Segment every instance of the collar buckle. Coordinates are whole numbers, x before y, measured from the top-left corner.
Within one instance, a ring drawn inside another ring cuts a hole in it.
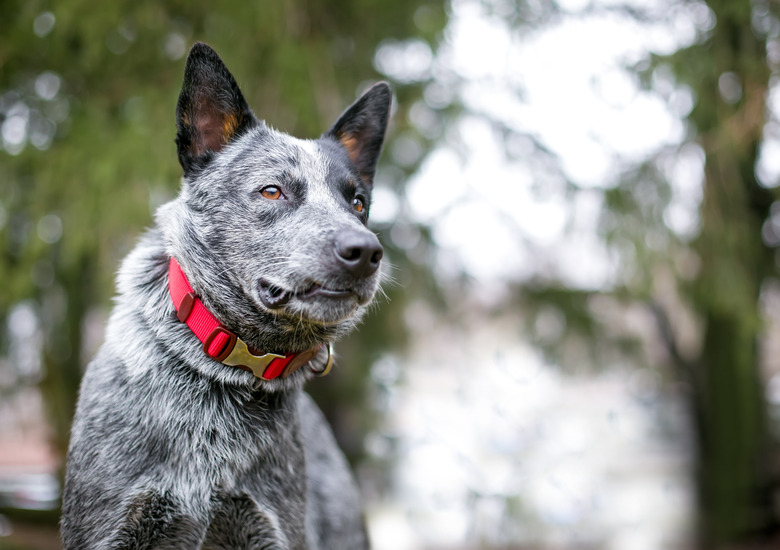
[[[252,353],[245,342],[239,338],[231,331],[221,326],[217,326],[209,335],[204,342],[203,347],[204,351],[210,355],[208,351],[210,343],[220,334],[224,334],[228,337],[228,341],[223,348],[219,355],[212,357],[217,361],[226,365],[240,368],[244,370],[251,371],[256,377],[265,378],[264,374],[272,362],[277,359],[285,359],[285,355],[280,355],[269,353],[259,356]]]

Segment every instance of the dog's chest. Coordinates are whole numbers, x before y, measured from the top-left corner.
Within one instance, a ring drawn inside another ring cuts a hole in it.
[[[208,526],[202,549],[305,549],[305,494],[306,490],[305,463],[297,422],[297,415],[282,414],[275,422],[264,422],[263,428],[245,426],[249,433],[245,432],[233,442],[234,459],[240,456],[247,459],[247,452],[259,453],[247,462],[241,461],[221,463],[218,476],[229,483],[229,489],[220,484],[212,486],[208,507]],[[224,436],[239,435],[222,433],[217,439],[222,440]],[[253,408],[250,404],[244,410]]]

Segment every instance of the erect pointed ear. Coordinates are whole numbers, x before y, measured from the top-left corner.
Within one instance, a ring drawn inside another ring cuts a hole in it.
[[[380,82],[371,87],[353,104],[345,111],[334,125],[325,135],[336,139],[344,146],[350,158],[367,184],[371,185],[384,139],[392,100],[392,93],[388,83]]]
[[[185,175],[204,166],[214,153],[218,152],[229,142],[259,123],[248,106],[233,77],[215,51],[205,43],[196,43],[191,49],[186,62],[183,84],[177,106],[177,135],[176,139],[179,160],[184,170]]]

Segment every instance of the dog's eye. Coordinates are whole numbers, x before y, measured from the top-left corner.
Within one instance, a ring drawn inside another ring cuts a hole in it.
[[[352,206],[355,211],[359,213],[362,213],[364,209],[364,202],[362,198],[360,197],[355,197],[352,201]]]
[[[276,186],[268,186],[263,188],[260,192],[263,197],[270,200],[277,200],[283,198],[283,195],[280,188]]]

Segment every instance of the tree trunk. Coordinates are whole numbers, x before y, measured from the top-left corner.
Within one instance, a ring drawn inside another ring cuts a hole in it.
[[[702,266],[693,291],[695,305],[704,323],[703,347],[694,378],[694,396],[698,434],[698,473],[699,537],[701,548],[731,548],[748,543],[764,543],[778,526],[772,503],[771,449],[758,343],[762,331],[759,298],[762,283],[774,270],[773,254],[762,242],[762,228],[773,198],[756,182],[755,167],[765,122],[766,94],[770,75],[766,62],[766,44],[751,30],[751,4],[720,0],[709,2],[718,21],[709,40],[696,46],[706,72],[697,83],[688,76],[698,100],[690,118],[695,125],[705,154],[705,178],[700,237],[695,244]],[[726,78],[741,85],[741,96],[735,97],[718,90]]]

